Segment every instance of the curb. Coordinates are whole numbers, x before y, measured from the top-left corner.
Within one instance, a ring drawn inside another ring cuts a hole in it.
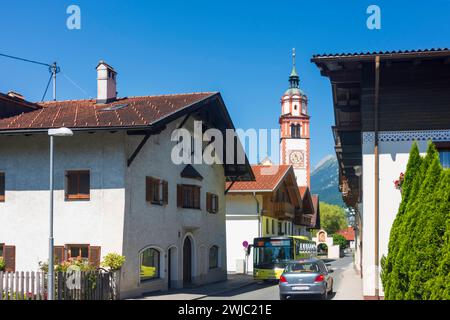
[[[200,300],[210,296],[219,295],[228,292],[238,289],[240,289],[254,284],[258,282],[251,281],[251,282],[244,283],[235,287],[215,292],[210,293],[210,294],[197,297],[190,300]]]

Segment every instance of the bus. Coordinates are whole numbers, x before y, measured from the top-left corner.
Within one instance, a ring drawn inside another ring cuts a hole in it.
[[[253,248],[253,275],[255,280],[278,280],[282,273],[288,261],[314,257],[317,255],[317,250],[316,243],[304,236],[283,236],[281,237],[269,237],[255,238],[252,246]]]

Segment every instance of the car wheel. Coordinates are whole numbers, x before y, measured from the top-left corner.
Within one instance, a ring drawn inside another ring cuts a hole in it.
[[[280,300],[287,300],[287,296],[285,295],[280,294]]]
[[[328,298],[328,291],[325,289],[324,293],[321,295],[321,299],[323,300],[327,300]]]

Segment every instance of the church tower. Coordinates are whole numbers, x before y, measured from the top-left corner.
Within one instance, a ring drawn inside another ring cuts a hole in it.
[[[304,92],[301,90],[299,85],[300,79],[296,69],[296,56],[295,49],[293,49],[292,57],[293,59],[293,67],[289,79],[289,88],[282,97],[281,102],[281,115],[279,119],[280,127],[280,160],[281,164],[287,164],[293,166],[297,181],[298,186],[310,186],[310,118],[308,114],[308,99]]]

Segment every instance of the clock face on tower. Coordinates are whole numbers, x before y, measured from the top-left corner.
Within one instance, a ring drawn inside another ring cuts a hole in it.
[[[304,166],[304,151],[303,151],[297,150],[299,151],[293,151],[291,152],[289,157],[291,164],[295,167],[303,168]]]

